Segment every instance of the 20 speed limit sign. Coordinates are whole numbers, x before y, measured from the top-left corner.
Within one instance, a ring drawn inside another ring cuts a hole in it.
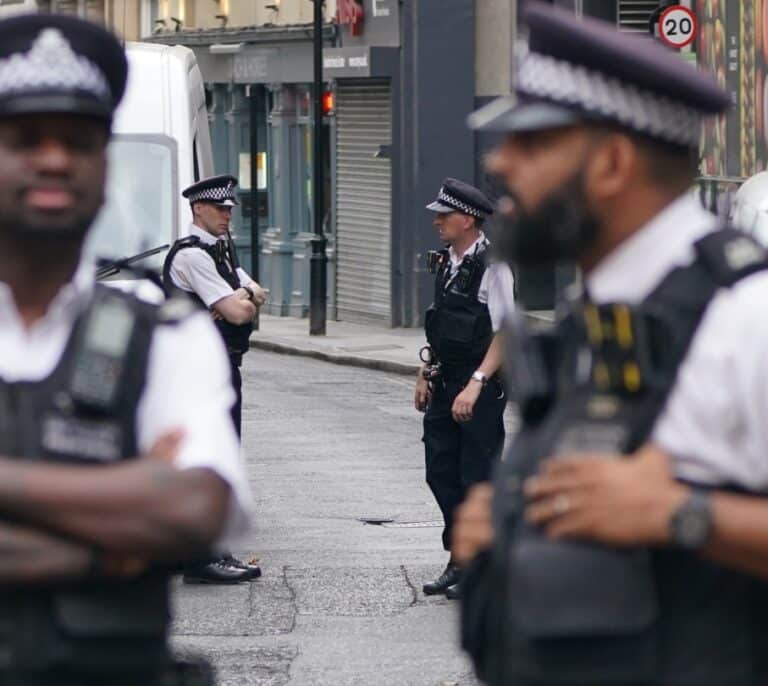
[[[681,5],[673,5],[665,10],[660,16],[658,28],[660,37],[668,46],[678,49],[684,48],[689,45],[694,41],[697,30],[697,22],[693,11],[688,8]]]

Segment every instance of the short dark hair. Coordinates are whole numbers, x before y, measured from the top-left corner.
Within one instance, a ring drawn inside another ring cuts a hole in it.
[[[698,152],[692,148],[670,144],[640,134],[630,133],[629,135],[647,162],[648,176],[653,183],[660,186],[666,186],[685,183],[692,184],[698,172]]]
[[[612,133],[624,135],[632,141],[646,161],[649,180],[656,186],[667,187],[693,183],[698,173],[698,153],[696,149],[669,143],[629,129],[620,125],[600,122],[589,126],[594,135],[601,136]]]

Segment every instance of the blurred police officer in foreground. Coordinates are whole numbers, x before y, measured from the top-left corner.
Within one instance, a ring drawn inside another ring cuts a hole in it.
[[[725,111],[730,99],[714,82],[650,39],[619,34],[612,26],[531,2],[525,17],[530,30],[530,53],[520,61],[516,82],[517,97],[497,101],[472,116],[474,127],[507,132],[490,163],[493,171],[502,175],[516,207],[507,220],[503,249],[523,265],[574,259],[584,271],[585,291],[550,335],[514,335],[509,363],[520,393],[523,429],[500,467],[493,500],[488,486],[472,493],[459,513],[453,553],[464,561],[483,548],[464,579],[464,642],[490,685],[607,684],[750,686],[768,683],[768,564],[768,393],[768,317],[768,275],[765,251],[744,234],[720,228],[717,219],[700,208],[691,191],[701,117]]]
[[[488,241],[480,227],[493,210],[490,201],[477,189],[459,180],[446,178],[436,200],[426,207],[434,213],[434,222],[445,249],[430,253],[430,269],[435,275],[435,300],[424,317],[429,356],[418,377],[415,394],[415,407],[424,413],[424,435],[427,481],[435,496],[444,518],[443,545],[449,553],[454,510],[462,501],[469,485],[489,479],[492,464],[502,448],[504,436],[503,415],[506,398],[497,374],[502,359],[502,349],[496,333],[501,327],[505,309],[513,300],[512,274],[506,263],[489,263]],[[450,598],[459,598],[461,570],[452,555],[445,570],[437,579],[424,585],[425,594],[445,593]]]
[[[182,194],[190,203],[194,220],[189,229],[189,235],[176,241],[166,256],[163,271],[165,287],[172,285],[186,292],[204,309],[210,311],[226,348],[229,359],[231,380],[235,395],[231,415],[237,434],[241,436],[242,394],[241,366],[243,355],[249,350],[249,340],[258,308],[265,302],[265,292],[238,264],[234,245],[229,233],[232,209],[237,203],[234,189],[237,181],[232,175],[220,175],[201,180],[184,190]],[[261,577],[261,568],[254,561],[244,562],[226,552],[207,563],[194,565],[185,570],[184,579],[185,583],[228,584],[254,580]],[[206,357],[202,353],[201,364],[205,363]]]
[[[32,685],[161,684],[174,670],[166,645],[169,614],[167,570],[183,559],[204,554],[225,529],[234,534],[247,526],[250,497],[238,455],[237,438],[228,414],[233,398],[226,357],[207,315],[196,313],[183,301],[157,306],[94,282],[94,268],[81,253],[88,229],[103,202],[110,121],[125,88],[127,64],[118,41],[100,27],[69,17],[38,14],[0,21],[0,456],[0,596],[0,683]],[[210,350],[208,364],[200,366],[196,350]]]

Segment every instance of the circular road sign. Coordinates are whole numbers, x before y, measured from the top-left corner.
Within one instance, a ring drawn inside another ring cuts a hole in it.
[[[665,10],[662,14],[659,20],[659,33],[661,40],[671,47],[679,49],[683,48],[689,45],[694,41],[697,30],[697,21],[695,15],[692,10],[681,5],[673,5]]]

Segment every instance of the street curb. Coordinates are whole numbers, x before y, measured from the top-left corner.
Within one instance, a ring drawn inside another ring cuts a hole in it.
[[[273,341],[261,339],[251,339],[249,347],[281,354],[307,357],[344,366],[351,366],[404,375],[415,376],[420,368],[420,364],[408,364],[372,358],[364,358],[348,355],[330,353],[315,349],[280,343]]]

